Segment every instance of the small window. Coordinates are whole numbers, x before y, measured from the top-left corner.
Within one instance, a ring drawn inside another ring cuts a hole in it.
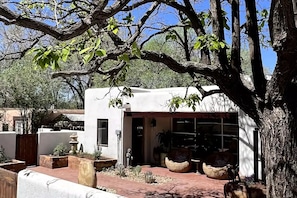
[[[108,146],[108,120],[106,119],[98,119],[97,122],[97,141],[100,146]]]
[[[3,123],[2,127],[2,131],[8,131],[8,124],[7,123]]]

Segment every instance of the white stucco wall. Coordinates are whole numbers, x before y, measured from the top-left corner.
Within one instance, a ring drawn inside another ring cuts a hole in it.
[[[88,187],[64,180],[53,177],[40,173],[25,169],[19,172],[18,174],[17,197],[18,198],[67,198],[65,197],[78,198],[88,197],[97,198],[121,198],[122,196],[115,194],[106,192],[92,188]]]
[[[38,149],[37,162],[39,162],[39,155],[48,154],[52,154],[53,152],[53,150],[58,144],[63,143],[70,149],[70,145],[69,143],[70,139],[70,135],[75,134],[79,135],[78,136],[78,141],[80,142],[81,141],[79,139],[83,139],[84,138],[83,131],[65,130],[57,131],[53,131],[50,129],[39,128],[37,133],[38,135]],[[80,145],[78,143],[78,150]]]
[[[4,147],[6,155],[10,158],[14,159],[15,158],[16,148],[16,132],[12,131],[2,131],[4,132],[0,132],[0,145],[2,145]]]
[[[110,100],[118,96],[119,92],[118,88],[100,88],[98,89],[87,89],[85,96],[85,135],[84,146],[87,150],[92,151],[97,142],[97,119],[109,119],[109,143],[108,147],[103,148],[103,155],[104,155],[116,158],[120,157],[119,162],[124,162],[123,156],[127,148],[131,146],[131,126],[126,125],[129,118],[122,119],[124,109],[113,108],[108,106]],[[254,171],[253,167],[253,132],[255,125],[253,121],[246,115],[238,109],[239,108],[223,94],[214,94],[205,98],[204,98],[196,108],[196,112],[238,112],[239,116],[239,161],[240,171],[242,175],[247,176],[251,175]],[[186,88],[179,87],[177,88],[172,88],[156,89],[150,90],[146,89],[132,88],[134,96],[130,98],[123,98],[123,104],[129,103],[132,108],[128,109],[132,112],[171,112],[171,111],[168,105],[170,99],[174,96],[179,96],[184,97],[186,94],[197,93],[197,89],[192,87],[187,90]],[[122,130],[122,138],[119,143],[120,147],[120,154],[117,153],[117,137],[115,133],[116,130]],[[150,131],[155,134],[166,127],[157,123],[157,127],[153,129],[146,129]],[[145,146],[151,146],[155,145],[153,135],[152,133],[146,136],[151,138],[151,140],[145,142]],[[193,112],[193,110],[185,106],[182,106],[175,111],[178,112]],[[204,89],[209,90],[216,89],[216,86],[208,86]],[[150,160],[151,157],[146,157],[145,161]],[[145,122],[149,122],[150,118],[146,118]],[[151,156],[151,151],[147,151],[149,156]]]
[[[108,147],[102,146],[102,155],[108,157],[117,158],[118,154],[117,153],[117,137],[115,131],[118,130],[122,130],[122,125],[123,109],[113,108],[108,106],[110,99],[114,98],[118,95],[118,90],[114,89],[110,90],[109,88],[104,88],[100,89],[90,89],[86,90],[85,95],[85,137],[83,142],[83,146],[86,152],[92,153],[97,146],[97,119],[108,119]]]

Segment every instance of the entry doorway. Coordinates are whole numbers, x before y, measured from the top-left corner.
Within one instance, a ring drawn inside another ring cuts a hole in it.
[[[132,121],[132,153],[133,159],[132,164],[133,166],[138,165],[140,165],[144,163],[144,119],[142,118],[133,118]]]

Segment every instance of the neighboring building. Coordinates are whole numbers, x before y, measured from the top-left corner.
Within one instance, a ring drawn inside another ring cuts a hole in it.
[[[84,109],[52,109],[47,111],[41,110],[39,115],[35,112],[35,116],[41,116],[40,118],[40,122],[36,123],[33,123],[32,120],[34,116],[33,110],[29,109],[25,110],[20,108],[0,108],[0,131],[14,131],[18,134],[32,133],[36,133],[38,130],[34,131],[34,128],[45,127],[52,128],[55,130],[65,129],[76,130],[84,130]],[[35,124],[40,126],[31,126]]]
[[[125,163],[125,154],[128,148],[132,148],[133,161],[137,164],[149,164],[154,162],[153,155],[153,148],[157,146],[158,142],[156,136],[160,131],[171,131],[171,148],[185,147],[190,148],[193,152],[193,156],[198,158],[207,152],[216,151],[229,150],[234,154],[234,158],[239,165],[241,174],[248,177],[254,173],[254,151],[253,134],[256,126],[252,119],[250,118],[223,94],[215,94],[204,98],[197,107],[195,112],[190,108],[184,106],[174,110],[168,107],[170,99],[174,96],[184,96],[187,94],[198,92],[196,88],[191,87],[190,89],[181,88],[147,89],[135,88],[131,88],[134,96],[130,98],[122,98],[124,106],[120,108],[109,107],[109,101],[119,96],[119,88],[107,88],[87,89],[85,95],[85,136],[83,142],[84,151],[89,152],[93,152],[97,145],[101,146],[103,155],[105,156],[117,158],[120,163]],[[205,86],[206,90],[216,89],[216,86]]]
[[[0,108],[0,131],[14,131],[20,134],[26,133],[26,131],[30,131],[31,129],[31,118],[32,112],[30,109],[26,110],[17,108]]]
[[[46,115],[42,120],[40,124],[41,124],[43,128],[52,128],[55,130],[67,129],[74,130],[84,130],[84,110],[82,109],[50,109],[52,110],[48,110]]]

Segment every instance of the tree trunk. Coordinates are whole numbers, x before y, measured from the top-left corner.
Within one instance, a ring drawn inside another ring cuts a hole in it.
[[[297,155],[296,136],[297,128],[295,116],[287,105],[283,105],[280,107],[274,107],[271,109],[265,109],[261,127],[260,128],[261,138],[264,158],[265,160],[265,168],[267,192],[268,198],[274,198],[297,197]]]

